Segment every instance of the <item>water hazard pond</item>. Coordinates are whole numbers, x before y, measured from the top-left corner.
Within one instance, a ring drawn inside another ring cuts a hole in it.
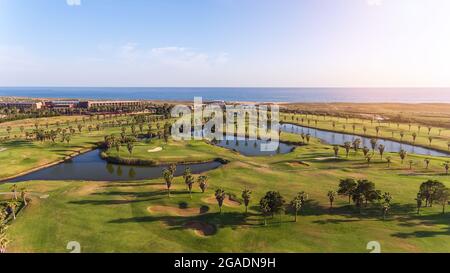
[[[281,124],[281,130],[285,132],[300,134],[309,134],[313,137],[317,138],[329,144],[334,145],[342,145],[346,142],[352,142],[357,138],[361,139],[361,147],[366,146],[370,148],[371,147],[370,140],[372,138],[363,137],[350,134],[332,132],[318,129],[304,127],[299,125],[289,124]],[[423,147],[421,147],[389,140],[378,139],[377,145],[384,144],[386,152],[399,152],[401,148],[410,153],[424,155],[449,157],[449,154],[434,150]]]
[[[133,166],[114,164],[108,163],[100,157],[100,150],[94,150],[75,157],[69,161],[65,162],[46,168],[15,178],[6,181],[11,182],[16,182],[34,180],[76,180],[99,181],[118,181],[141,180],[158,178],[162,176],[162,170],[168,166]],[[220,167],[223,164],[217,161],[205,163],[178,165],[175,175],[179,176],[183,174],[185,168],[189,167],[194,174],[203,172]]]

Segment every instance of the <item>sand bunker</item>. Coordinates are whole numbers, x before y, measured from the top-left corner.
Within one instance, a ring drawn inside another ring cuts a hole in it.
[[[45,195],[43,195],[38,198],[42,199],[46,199],[49,198],[49,195],[47,194]]]
[[[185,227],[189,229],[193,229],[196,235],[204,237],[213,235],[216,233],[216,229],[214,225],[202,222],[197,221],[193,221],[185,224]]]
[[[8,149],[6,148],[0,147],[0,152],[6,151]]]
[[[232,207],[237,207],[241,205],[242,204],[238,201],[230,199],[230,196],[228,195],[226,195],[226,197],[223,203],[225,206]],[[217,204],[217,200],[216,200],[215,196],[209,196],[211,197],[203,198],[202,201],[211,204]]]
[[[158,152],[163,150],[162,147],[155,147],[157,148],[149,149],[147,152],[151,153]]]
[[[322,161],[324,161],[332,159],[338,159],[335,157],[320,157],[316,158],[313,158],[313,160]]]
[[[201,208],[180,208],[168,206],[151,206],[146,209],[151,213],[156,213],[161,214],[168,213],[172,215],[181,216],[185,216],[183,217],[189,216],[193,216],[198,215],[202,213]]]

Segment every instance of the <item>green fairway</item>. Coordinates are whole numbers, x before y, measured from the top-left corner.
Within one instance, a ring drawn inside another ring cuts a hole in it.
[[[444,176],[443,159],[433,158],[429,170],[424,169],[423,156],[409,156],[415,163],[411,171],[407,163],[401,165],[399,155],[391,154],[394,163],[390,167],[376,155],[369,167],[360,150],[357,154],[351,151],[348,160],[341,148],[339,159],[334,159],[332,148],[313,139],[309,145],[299,147],[292,153],[270,157],[248,157],[201,142],[164,144],[157,142],[136,145],[135,157],[167,159],[171,156],[183,160],[190,155],[189,151],[201,158],[224,158],[230,160],[229,164],[208,172],[209,187],[203,195],[196,183],[191,200],[181,177],[175,179],[171,198],[167,197],[163,179],[143,181],[117,182],[57,181],[36,181],[24,183],[30,193],[34,193],[30,204],[11,225],[9,235],[12,241],[9,251],[44,252],[65,252],[68,241],[79,241],[83,252],[300,252],[367,252],[366,245],[369,241],[379,241],[384,252],[450,252],[450,216],[441,214],[441,206],[436,204],[433,208],[423,208],[420,216],[415,214],[415,197],[421,182],[436,178],[450,187],[450,176]],[[390,192],[393,197],[393,207],[383,222],[379,208],[364,208],[361,215],[353,206],[348,206],[346,197],[338,197],[332,210],[328,208],[327,191],[337,189],[339,179],[349,177],[372,180],[381,192]],[[287,201],[291,200],[298,191],[306,191],[309,195],[307,206],[296,224],[292,214],[276,215],[265,227],[258,208],[259,199],[269,190],[280,191]],[[248,214],[244,215],[244,206],[225,202],[221,215],[214,198],[214,191],[220,187],[240,200],[241,191],[246,187],[253,192]],[[191,228],[195,223],[213,226],[211,234],[203,236]],[[156,146],[164,147],[161,154],[145,152]],[[283,133],[281,138],[294,140],[297,136]],[[206,213],[199,214],[200,206],[209,206]],[[10,184],[2,184],[0,191],[8,191]],[[178,209],[183,202],[187,203],[188,209]],[[45,199],[38,198],[45,193],[50,195]]]

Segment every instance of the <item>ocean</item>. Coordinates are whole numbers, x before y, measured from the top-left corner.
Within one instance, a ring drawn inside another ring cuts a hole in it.
[[[450,103],[450,88],[239,88],[235,87],[231,88],[222,88],[218,87],[212,88],[200,87],[202,88],[188,87],[184,88],[166,87],[110,87],[0,87],[0,96],[11,96],[41,98],[69,98],[92,99],[128,99],[133,100],[137,99],[156,100],[177,100],[192,101],[195,95],[202,97],[204,101],[209,100],[240,101],[265,102],[393,102],[416,103]]]

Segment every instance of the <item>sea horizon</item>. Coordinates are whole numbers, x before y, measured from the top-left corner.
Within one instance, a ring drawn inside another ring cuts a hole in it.
[[[444,87],[386,87],[309,87],[0,87],[0,97],[44,98],[67,99],[113,99],[186,101],[190,101],[197,97],[201,97],[206,101],[210,100],[253,102],[314,103],[450,103],[450,88]]]

